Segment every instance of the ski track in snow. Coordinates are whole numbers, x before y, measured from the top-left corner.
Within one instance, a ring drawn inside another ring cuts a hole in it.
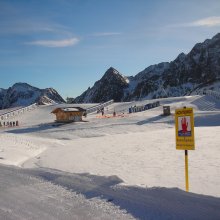
[[[97,219],[133,219],[132,215],[126,214],[126,210],[122,210],[112,204],[98,198],[87,199],[81,194],[77,194],[71,190],[68,190],[64,187],[63,187],[33,176],[22,171],[11,167],[6,167],[0,166],[0,190],[0,219],[14,219],[18,220],[27,219],[54,219],[60,220],[61,219]]]

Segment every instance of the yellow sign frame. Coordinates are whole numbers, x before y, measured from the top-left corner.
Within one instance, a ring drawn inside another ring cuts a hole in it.
[[[175,120],[176,140],[176,149],[179,150],[195,150],[195,146],[194,129],[194,119],[193,108],[183,108],[179,109],[176,109],[175,112]]]

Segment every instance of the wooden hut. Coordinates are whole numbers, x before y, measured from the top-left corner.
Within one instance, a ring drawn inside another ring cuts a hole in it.
[[[56,122],[73,122],[82,121],[82,117],[86,112],[86,110],[82,108],[78,107],[65,107],[61,108],[57,108],[50,112],[56,115]]]

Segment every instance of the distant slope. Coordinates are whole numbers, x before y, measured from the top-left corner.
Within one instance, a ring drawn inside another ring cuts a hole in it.
[[[161,63],[154,65],[148,67],[134,76],[130,77],[122,76],[118,71],[111,67],[100,80],[96,82],[92,88],[90,88],[81,95],[75,99],[76,102],[99,102],[106,101],[110,99],[114,99],[117,101],[125,101],[136,100],[142,98],[152,99],[153,98],[179,96],[188,95],[192,93],[197,94],[202,94],[207,88],[212,89],[220,89],[220,32],[211,39],[206,40],[202,43],[197,43],[188,54],[180,53],[174,61]],[[215,87],[211,88],[214,83]],[[115,72],[119,74],[114,74]]]
[[[62,103],[65,102],[61,96],[59,95],[57,91],[52,88],[42,89],[37,88],[30,85],[26,83],[16,83],[11,87],[7,89],[1,89],[0,92],[0,108],[2,109],[12,107],[29,105],[36,102],[40,104]]]

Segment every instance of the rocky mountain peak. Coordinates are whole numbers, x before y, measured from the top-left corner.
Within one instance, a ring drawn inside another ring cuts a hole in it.
[[[61,103],[65,102],[61,96],[57,93],[57,91],[52,88],[46,89],[40,89],[36,87],[34,87],[26,83],[15,83],[15,84],[7,89],[0,90],[0,108],[6,108],[20,106],[26,106],[35,103],[44,104],[57,103]],[[44,99],[44,102],[40,101]]]
[[[122,75],[119,71],[112,67],[110,67],[105,73],[101,79],[100,82],[107,83],[119,83],[126,84],[128,83],[128,79],[127,77]]]
[[[111,74],[119,74],[119,73],[115,68],[111,67],[106,71],[106,73]]]
[[[112,67],[110,67],[105,73],[101,79],[109,77],[111,77],[118,74],[118,71]]]
[[[18,82],[12,85],[14,86],[11,87],[22,87],[27,88],[34,87],[28,84],[29,83]]]
[[[19,92],[26,92],[30,91],[37,90],[37,88],[30,85],[26,83],[24,83],[18,82],[20,83],[16,83],[12,85],[9,89],[9,90]]]
[[[119,71],[112,67],[110,67],[104,74],[102,78],[100,80],[95,83],[93,87],[88,89],[80,96],[76,97],[74,101],[77,103],[82,102],[104,102],[114,98],[115,101],[119,101],[122,99],[124,92],[123,90],[128,87],[129,81],[126,77],[122,75]]]

